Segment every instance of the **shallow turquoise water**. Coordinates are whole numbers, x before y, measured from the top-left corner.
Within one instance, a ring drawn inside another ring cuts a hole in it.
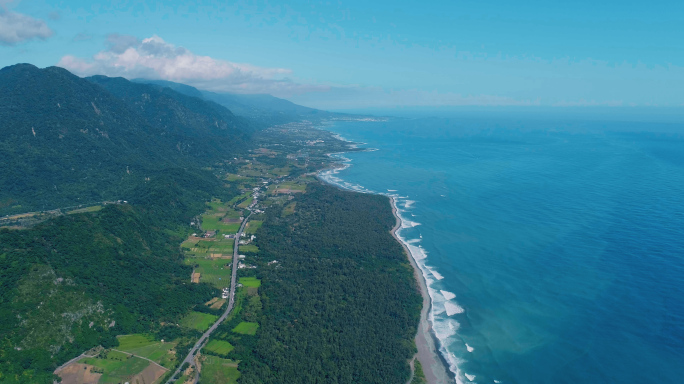
[[[434,302],[433,321],[445,355],[461,382],[487,383],[684,383],[684,138],[676,135],[684,126],[609,122],[598,123],[524,119],[434,119],[402,119],[386,122],[339,122],[328,129],[377,151],[345,154],[352,166],[327,177],[329,181],[353,188],[401,196],[398,202],[405,224],[400,233],[422,264]]]

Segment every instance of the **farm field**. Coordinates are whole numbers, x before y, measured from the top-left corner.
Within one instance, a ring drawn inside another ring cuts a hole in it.
[[[74,210],[67,212],[67,214],[74,214],[92,212],[96,212],[102,210],[104,207],[101,205],[95,205],[97,206],[93,206]]]
[[[218,318],[218,316],[192,311],[181,320],[180,324],[185,327],[195,329],[202,332],[207,330]]]
[[[241,322],[231,331],[240,334],[255,335],[257,331],[259,326],[258,323],[252,322]]]
[[[250,220],[247,224],[245,229],[245,233],[250,234],[254,234],[260,228],[263,223],[263,221],[259,220]]]
[[[205,356],[202,365],[200,380],[202,384],[225,384],[236,383],[238,378],[241,377],[237,367],[238,363],[234,361],[213,356]]]
[[[250,195],[249,197],[238,205],[239,208],[247,208],[253,201],[254,200],[252,196]]]
[[[261,286],[261,280],[258,279],[254,277],[240,277],[239,279],[239,283],[241,283],[244,287],[251,288],[257,288]]]
[[[195,273],[200,273],[200,282],[208,283],[220,289],[230,286],[231,272],[230,259],[215,259],[195,257],[185,258],[185,263],[195,267]]]
[[[254,245],[250,244],[246,244],[248,245],[240,245],[239,248],[239,252],[242,253],[252,252],[253,253],[258,253],[259,251],[258,247]]]
[[[229,343],[229,342],[221,340],[212,339],[204,348],[204,349],[224,356],[234,349],[234,346]]]
[[[133,334],[131,335],[123,335],[117,337],[120,345],[116,349],[138,356],[144,357],[154,361],[167,368],[171,368],[174,364],[176,360],[175,355],[169,352],[176,346],[176,343],[170,342],[162,342],[154,339],[153,335],[139,334]]]
[[[132,357],[124,353],[115,351],[108,351],[105,358],[86,358],[82,359],[77,363],[92,365],[102,374],[98,383],[103,384],[118,384],[124,382],[131,382],[132,378],[141,373],[151,364],[146,360],[136,357]],[[156,367],[162,371],[161,368]]]

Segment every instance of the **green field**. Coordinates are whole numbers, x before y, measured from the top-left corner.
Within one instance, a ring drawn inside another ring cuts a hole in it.
[[[253,253],[258,253],[259,251],[258,247],[254,245],[250,244],[246,244],[248,245],[240,245],[239,248],[239,252],[242,253],[252,252]]]
[[[226,204],[231,205],[232,205],[238,202],[251,196],[252,191],[248,191],[241,195],[237,196],[232,199]]]
[[[182,319],[179,324],[185,327],[195,329],[202,332],[207,330],[218,318],[218,316],[197,312],[192,311]]]
[[[240,334],[255,335],[259,327],[258,323],[250,322],[241,322],[231,331]]]
[[[249,206],[252,202],[253,201],[253,197],[250,195],[249,197],[238,205],[239,208],[245,208]]]
[[[194,267],[196,272],[200,273],[200,282],[211,284],[217,288],[221,289],[230,286],[231,274],[231,267],[230,269],[231,260],[227,259],[214,259],[194,257],[192,258],[186,258],[185,263]]]
[[[134,334],[118,336],[119,345],[116,349],[123,351],[152,360],[167,368],[171,368],[176,360],[174,354],[170,354],[169,351],[175,347],[176,343],[170,342],[162,342],[154,339],[153,335],[141,334]]]
[[[102,369],[103,373],[98,384],[117,384],[125,382],[130,377],[139,373],[145,369],[150,363],[146,360],[135,357],[131,357],[123,353],[114,351],[109,351],[105,359],[97,358],[86,358],[79,360],[79,363],[88,364]]]
[[[250,220],[247,225],[245,229],[245,233],[250,234],[254,234],[260,228],[263,223],[263,221],[259,220]]]
[[[283,209],[282,214],[283,217],[293,214],[295,212],[296,202],[293,202],[289,204]]]
[[[221,340],[217,340],[213,339],[203,348],[214,353],[226,356],[229,352],[233,350],[234,348],[229,342]]]
[[[254,277],[240,277],[239,279],[239,283],[240,283],[245,287],[250,288],[257,288],[261,286],[261,280],[258,279]]]
[[[224,384],[235,383],[240,376],[240,373],[237,368],[237,362],[234,361],[213,356],[206,356],[202,366],[200,381],[204,384]]]
[[[103,209],[103,205],[95,205],[97,206],[93,206],[74,210],[67,212],[67,214],[74,214],[91,212],[95,212],[99,211]]]

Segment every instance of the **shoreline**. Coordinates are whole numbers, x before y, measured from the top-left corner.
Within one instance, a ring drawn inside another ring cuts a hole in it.
[[[415,278],[423,301],[421,311],[420,321],[415,339],[416,346],[418,351],[412,360],[417,358],[422,365],[426,380],[429,384],[436,383],[434,384],[454,383],[454,380],[448,368],[448,364],[437,348],[439,342],[428,319],[428,314],[432,307],[432,302],[427,289],[427,285],[421,270],[414,258],[408,247],[399,237],[396,232],[401,228],[402,218],[399,216],[395,198],[388,195],[393,215],[396,221],[395,225],[390,232],[394,238],[402,247],[413,269]]]
[[[360,191],[345,187],[335,182],[327,180],[322,176],[324,172],[329,171],[334,174],[349,167],[349,159],[342,157],[342,162],[333,162],[329,167],[316,172],[316,178],[323,182],[345,190],[360,193],[372,193],[388,197],[392,213],[395,219],[395,225],[390,231],[391,235],[402,247],[414,271],[414,277],[417,283],[422,299],[421,315],[416,335],[414,340],[418,351],[409,361],[412,378],[414,374],[414,360],[417,359],[421,363],[427,384],[456,384],[456,376],[449,370],[450,365],[439,350],[440,342],[433,330],[428,317],[432,307],[432,300],[427,288],[427,283],[422,272],[408,246],[396,233],[401,227],[402,222],[395,199],[392,195],[381,193]],[[323,128],[325,130],[333,134],[335,138],[349,144],[350,151],[345,151],[327,154],[332,159],[336,155],[341,155],[347,152],[359,151],[358,144],[342,137],[338,134]]]

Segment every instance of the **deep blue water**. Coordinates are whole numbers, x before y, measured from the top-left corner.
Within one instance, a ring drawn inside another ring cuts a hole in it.
[[[352,166],[327,178],[348,187],[401,196],[398,203],[405,224],[400,233],[422,265],[433,299],[433,325],[442,343],[442,350],[461,382],[506,383],[684,383],[684,125],[511,119],[507,120],[424,118],[374,122],[343,122],[328,128],[345,138],[377,151],[345,154]]]

